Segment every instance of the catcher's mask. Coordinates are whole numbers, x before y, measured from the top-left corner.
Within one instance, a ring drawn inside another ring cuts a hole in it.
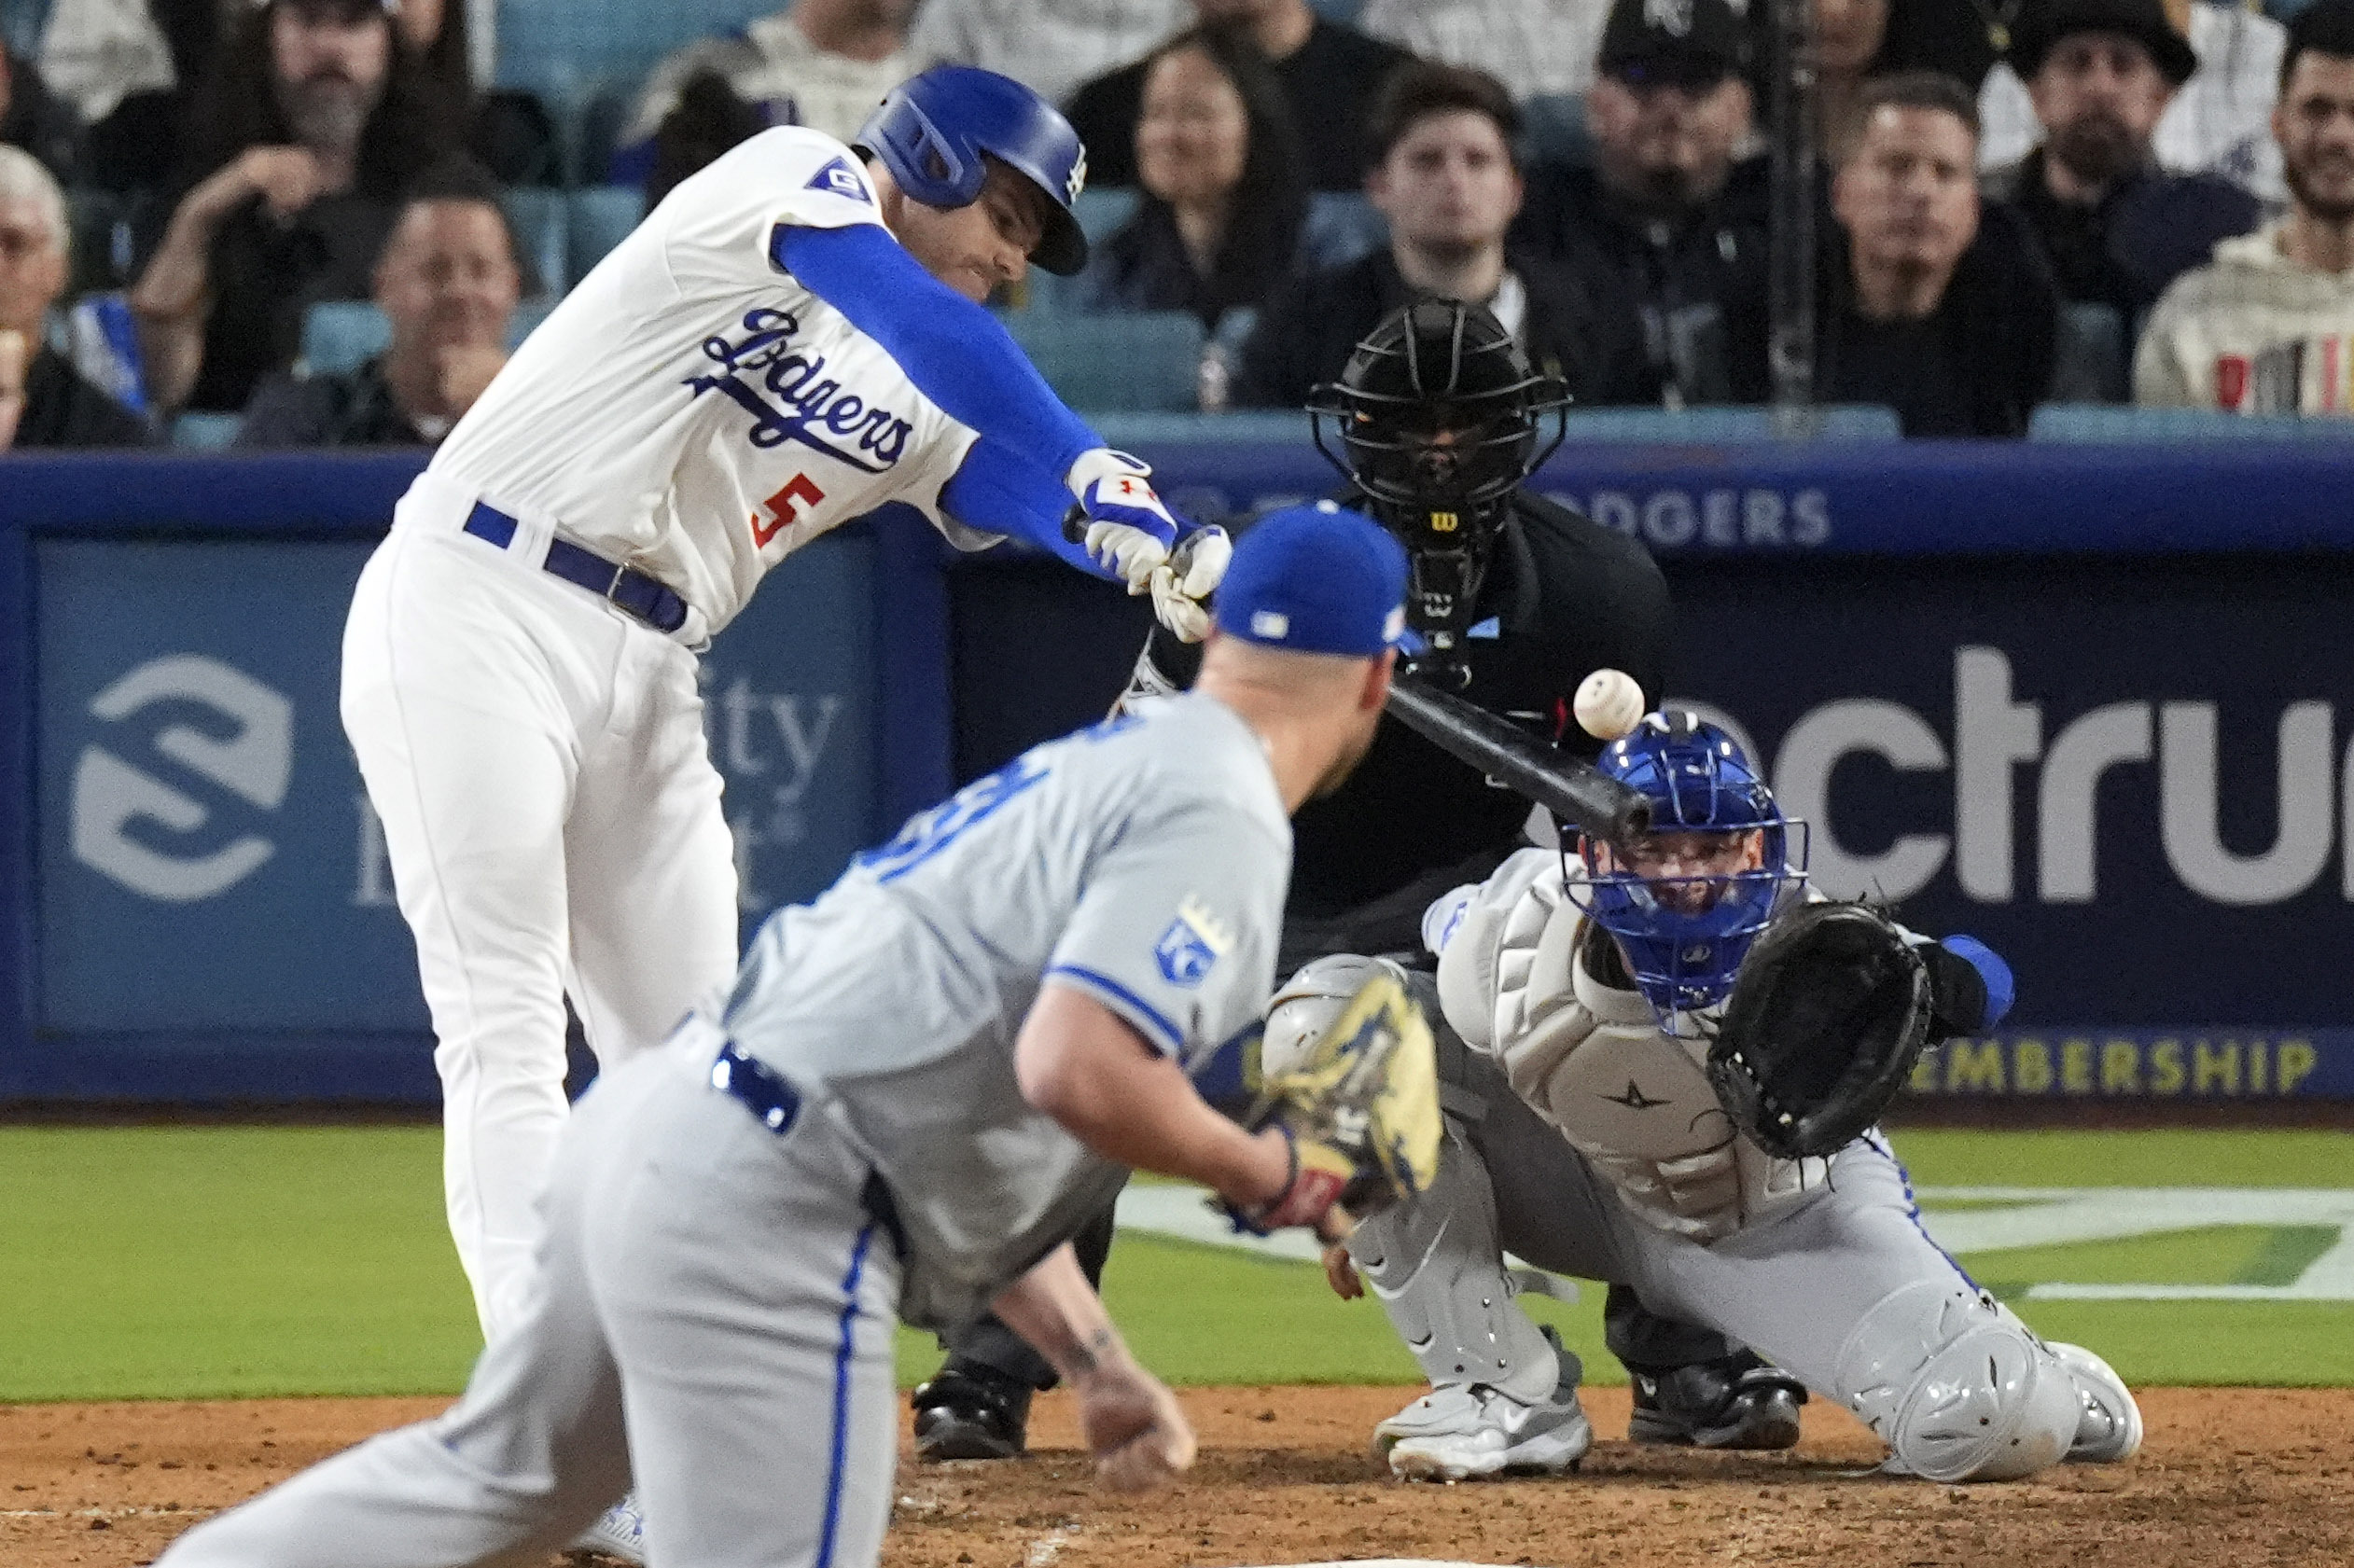
[[[1315,387],[1309,405],[1316,449],[1362,492],[1368,510],[1406,546],[1412,562],[1407,624],[1442,657],[1456,648],[1470,624],[1511,492],[1562,442],[1567,391],[1559,379],[1539,375],[1498,320],[1483,307],[1434,297],[1393,312],[1358,344],[1339,381]],[[1539,422],[1546,413],[1556,416],[1550,440],[1539,444]],[[1334,420],[1340,451],[1328,444],[1325,419]]]
[[[1680,1034],[1679,1017],[1718,1004],[1729,993],[1748,950],[1773,917],[1804,885],[1807,853],[1806,825],[1785,818],[1737,743],[1721,728],[1679,710],[1648,715],[1632,732],[1607,746],[1595,767],[1640,792],[1653,804],[1653,824],[1645,840],[1617,852],[1589,837],[1563,850],[1568,895],[1616,940],[1640,990],[1669,1034]]]

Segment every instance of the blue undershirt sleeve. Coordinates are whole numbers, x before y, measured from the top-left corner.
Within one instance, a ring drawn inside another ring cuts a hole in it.
[[[878,224],[823,229],[779,224],[771,231],[770,259],[882,345],[923,393],[954,419],[1019,453],[1059,482],[1079,456],[1106,443],[1062,403],[996,317],[935,279]]]
[[[949,516],[968,528],[1015,536],[1092,575],[1109,577],[1113,575],[1087,556],[1080,546],[1065,538],[1061,525],[1073,498],[1061,481],[995,437],[984,435],[970,447],[960,467],[941,491],[940,505]]]

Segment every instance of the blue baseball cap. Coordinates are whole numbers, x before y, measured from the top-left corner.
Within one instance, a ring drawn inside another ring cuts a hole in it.
[[[1408,558],[1397,540],[1368,517],[1328,501],[1279,509],[1261,519],[1243,533],[1213,602],[1214,621],[1220,631],[1247,642],[1299,651],[1371,659],[1397,643],[1403,631]]]

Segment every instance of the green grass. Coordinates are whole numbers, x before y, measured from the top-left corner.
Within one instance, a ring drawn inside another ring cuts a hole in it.
[[[0,1129],[0,1400],[454,1392],[478,1348],[470,1304],[442,1223],[438,1131],[413,1128]],[[1106,1286],[1112,1307],[1145,1361],[1181,1382],[1407,1381],[1414,1370],[1374,1304],[1333,1299],[1316,1270],[1157,1238],[1129,1236],[1115,1250]],[[1983,1132],[1916,1130],[1897,1138],[1917,1183],[1928,1185],[2354,1186],[2354,1135],[2306,1131]],[[2310,1303],[2021,1301],[2023,1314],[2048,1335],[2093,1343],[2136,1381],[2354,1384],[2354,1305]],[[2294,1276],[2331,1235],[2312,1228],[2238,1227],[1967,1257],[1981,1278],[2013,1288],[2040,1280],[2277,1283]],[[1596,1382],[1621,1375],[1600,1346],[1600,1287],[1573,1308],[1531,1298],[1537,1316],[1556,1323]],[[928,1339],[902,1333],[901,1371],[912,1381],[937,1363]]]

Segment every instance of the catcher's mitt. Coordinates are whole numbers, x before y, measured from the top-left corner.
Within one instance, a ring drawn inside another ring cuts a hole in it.
[[[1427,1020],[1396,975],[1384,971],[1358,987],[1339,1015],[1295,1064],[1261,1079],[1256,1103],[1245,1124],[1255,1130],[1278,1125],[1288,1138],[1294,1161],[1291,1179],[1281,1195],[1256,1210],[1227,1209],[1239,1228],[1261,1233],[1295,1225],[1316,1224],[1336,1203],[1355,1216],[1368,1215],[1428,1187],[1437,1174],[1442,1133],[1433,1040]]]
[[[1829,1155],[1871,1126],[1904,1082],[1938,1020],[1929,965],[1909,935],[1880,912],[1860,903],[1817,902],[1798,905],[1779,917],[1748,952],[1720,1019],[1706,1064],[1717,1098],[1734,1126],[1770,1154],[1788,1159]]]

